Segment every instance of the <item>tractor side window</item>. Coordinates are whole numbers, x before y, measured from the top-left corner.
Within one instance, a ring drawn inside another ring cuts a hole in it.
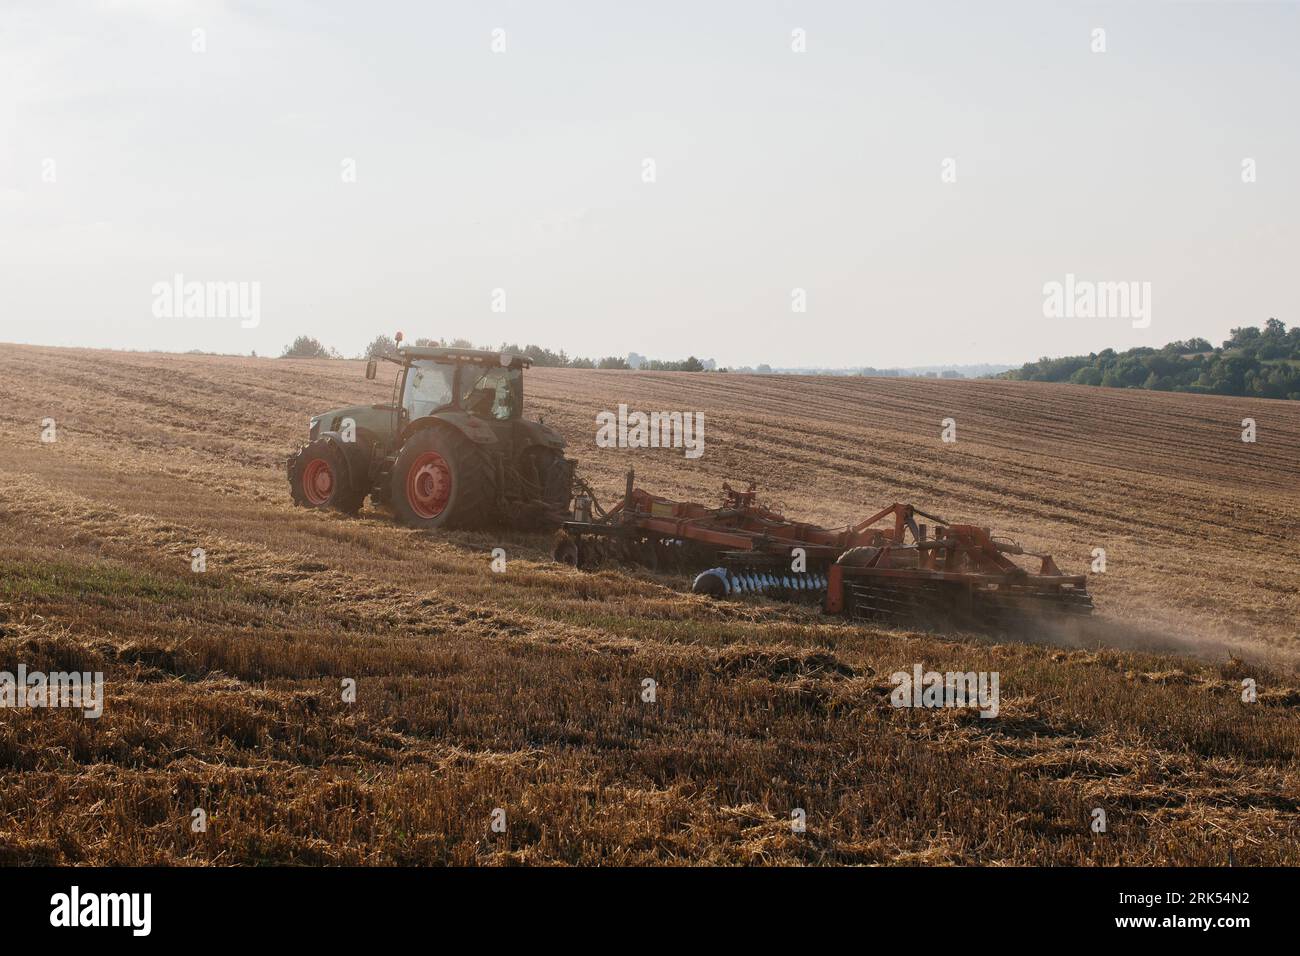
[[[452,403],[454,365],[429,363],[412,365],[407,375],[404,405],[412,420],[426,416],[439,409]]]
[[[465,390],[461,404],[466,411],[481,417],[505,420],[515,417],[521,412],[521,373],[518,369],[491,368],[476,376],[467,374],[462,380],[469,383],[469,387]]]

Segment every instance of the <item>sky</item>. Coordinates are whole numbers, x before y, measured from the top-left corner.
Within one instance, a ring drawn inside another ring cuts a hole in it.
[[[1233,326],[1300,322],[1296,259],[1300,235],[1300,5],[1289,3],[654,2],[234,2],[230,0],[0,0],[0,342],[273,355],[302,333],[351,356],[380,333],[540,345],[582,356],[715,357],[720,364],[831,367],[1001,363],[1204,337],[1218,344]],[[1146,315],[1046,314],[1047,283],[1138,283]],[[209,284],[238,283],[246,308],[205,295]],[[183,301],[167,301],[179,275]]]

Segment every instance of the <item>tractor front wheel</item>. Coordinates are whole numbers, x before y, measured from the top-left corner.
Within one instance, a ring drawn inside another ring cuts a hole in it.
[[[289,478],[294,505],[316,509],[329,508],[353,515],[360,509],[366,494],[365,489],[354,489],[347,463],[343,454],[335,444],[325,439],[318,439],[302,449],[293,462]]]
[[[492,480],[484,455],[460,434],[440,427],[425,429],[411,436],[404,445],[392,469],[391,501],[397,517],[407,526],[424,529],[473,527],[484,523],[488,517]]]

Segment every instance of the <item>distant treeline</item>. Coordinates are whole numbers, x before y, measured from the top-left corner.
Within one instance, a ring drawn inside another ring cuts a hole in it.
[[[1160,349],[1141,347],[1118,352],[1111,348],[1084,356],[1042,359],[996,376],[1005,379],[1060,382],[1107,387],[1131,388],[1300,400],[1300,325],[1287,330],[1283,322],[1271,317],[1263,327],[1232,328],[1230,338],[1217,348],[1202,338],[1173,342]]]
[[[557,351],[531,344],[522,347],[514,343],[503,343],[499,346],[477,345],[467,339],[459,338],[447,340],[420,337],[406,342],[412,346],[425,347],[473,348],[524,355],[532,359],[534,365],[542,367],[618,369],[636,368],[654,371],[683,371],[692,372],[713,370],[716,364],[711,360],[701,360],[693,356],[679,361],[650,360],[633,353],[626,357],[608,356],[597,359],[570,356],[563,350]],[[317,339],[304,335],[298,337],[282,351],[281,358],[344,358],[337,350],[325,346]],[[379,335],[367,347],[360,358],[373,358],[395,352],[398,346],[393,337]]]
[[[931,370],[922,371],[896,368],[888,369],[878,369],[870,367],[864,367],[858,374],[869,377],[920,377],[954,379],[966,378],[961,372],[955,369]]]

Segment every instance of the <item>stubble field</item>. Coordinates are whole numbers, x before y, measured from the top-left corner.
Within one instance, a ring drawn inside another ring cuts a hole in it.
[[[550,536],[499,531],[426,535],[403,529],[368,505],[357,519],[293,508],[282,465],[316,411],[389,397],[389,382],[365,382],[360,363],[107,352],[0,345],[0,671],[104,671],[107,702],[98,721],[67,710],[0,710],[0,863],[347,864],[661,863],[930,864],[1300,864],[1300,490],[1300,404],[1023,383],[533,369],[526,378],[526,408],[563,432],[584,476],[613,499],[630,464],[650,491],[713,503],[724,479],[755,479],[764,498],[791,515],[838,525],[902,500],[955,521],[985,524],[1082,572],[1104,547],[1108,568],[1090,579],[1099,615],[1085,626],[1008,638],[845,625],[802,606],[698,599],[685,580],[617,567],[586,574],[549,562]],[[595,414],[618,406],[704,412],[706,452],[596,449]],[[986,721],[970,711],[894,709],[889,674],[924,668],[1000,673],[1001,715]],[[956,419],[957,443],[940,442],[942,419]],[[490,570],[492,548],[506,548],[507,572]],[[1258,441],[1241,442],[1242,418],[1256,419]],[[57,442],[39,441],[45,418],[56,420]],[[657,702],[640,700],[645,677],[657,681]],[[192,549],[206,550],[207,571],[191,570]],[[1256,681],[1258,700],[1242,702],[1244,678]],[[356,702],[341,699],[344,679],[357,681]],[[1106,833],[1090,829],[1096,808],[1106,811]],[[791,828],[794,809],[806,812],[806,832]],[[208,816],[206,832],[192,830],[195,809]]]

